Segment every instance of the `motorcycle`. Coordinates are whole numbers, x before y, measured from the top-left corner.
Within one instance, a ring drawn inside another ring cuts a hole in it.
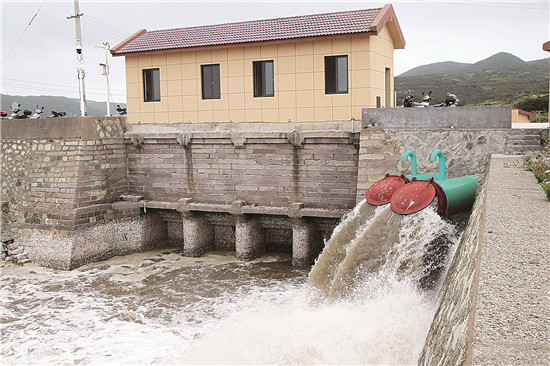
[[[33,113],[30,109],[26,109],[21,112],[21,104],[17,103],[18,102],[13,102],[11,106],[12,112],[10,118],[13,119],[24,119],[29,118],[29,116]]]
[[[419,102],[413,101],[414,96],[409,94],[404,100],[402,105],[406,108],[416,108],[429,107],[429,101],[432,99],[431,94],[431,90],[428,95],[425,95],[423,91],[422,93],[423,95],[422,102]]]
[[[116,110],[119,116],[120,115],[126,115],[127,113],[127,108],[124,108],[119,105],[117,105]]]
[[[427,96],[423,91],[422,93],[423,95],[422,102],[417,102],[413,101],[414,96],[408,95],[404,100],[402,105],[406,108],[412,108],[435,107],[453,107],[458,105],[459,101],[456,95],[451,93],[447,92],[445,98],[445,102],[440,104],[430,105],[430,100],[432,100],[431,94],[431,90]]]
[[[35,111],[29,118],[32,119],[36,119],[40,118],[41,113],[42,114],[44,107],[40,108],[37,104],[37,109]]]
[[[460,101],[459,100],[455,94],[452,94],[448,92],[446,94],[445,102],[445,106],[450,107],[452,107],[457,106]]]
[[[66,116],[66,112],[57,112],[52,110],[52,116],[48,116],[47,118],[57,118],[64,117]]]

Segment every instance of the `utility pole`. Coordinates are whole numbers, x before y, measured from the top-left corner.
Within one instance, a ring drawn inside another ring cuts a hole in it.
[[[105,51],[105,63],[100,63],[101,70],[101,74],[106,76],[107,86],[107,115],[105,116],[111,117],[110,108],[111,97],[110,93],[109,72],[108,56],[109,54],[110,46],[108,42],[104,42],[102,46],[97,45],[94,47],[103,48]]]
[[[75,19],[76,39],[77,65],[77,76],[79,80],[80,106],[81,116],[86,116],[87,112],[85,90],[85,84],[84,80],[85,74],[85,68],[82,49],[82,39],[80,17],[84,14],[80,13],[79,4],[79,0],[74,0],[74,7],[75,15],[66,17],[69,19]]]

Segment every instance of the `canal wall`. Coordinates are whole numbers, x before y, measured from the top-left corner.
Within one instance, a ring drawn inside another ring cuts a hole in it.
[[[362,200],[367,187],[387,173],[410,173],[410,163],[399,160],[405,150],[412,149],[417,153],[419,174],[437,170],[427,159],[434,148],[442,149],[447,158],[448,177],[485,173],[490,153],[509,153],[518,130],[504,129],[418,129],[361,127],[357,121],[303,124],[263,124],[255,131],[245,124],[186,124],[167,127],[151,125],[128,126],[123,118],[78,117],[74,118],[27,120],[2,120],[1,166],[2,170],[1,223],[4,254],[18,261],[30,260],[51,267],[67,269],[112,256],[145,250],[167,243],[183,247],[184,254],[196,256],[213,249],[235,250],[237,257],[247,261],[263,252],[276,251],[291,254],[296,265],[311,265],[342,216]]]
[[[440,303],[427,337],[426,342],[418,363],[420,365],[461,365],[465,364],[472,346],[472,332],[474,319],[479,273],[480,258],[484,232],[484,214],[488,180],[487,175],[478,191],[468,223],[462,236],[444,280],[439,297]]]
[[[440,301],[418,365],[505,365],[527,365],[544,364],[550,351],[547,332],[550,309],[547,289],[549,264],[547,259],[550,253],[548,242],[550,234],[550,204],[542,188],[532,173],[524,168],[521,157],[506,155],[493,155],[490,160],[490,166],[484,182],[480,188],[466,229],[463,234],[444,281],[440,295]]]

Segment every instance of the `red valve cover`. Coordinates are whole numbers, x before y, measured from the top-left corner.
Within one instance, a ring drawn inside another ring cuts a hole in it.
[[[407,184],[410,181],[403,175],[398,176],[396,175],[391,175],[387,174],[386,177],[376,182],[367,190],[366,194],[366,198],[367,202],[373,205],[380,205],[387,204],[390,200],[393,194],[398,190]]]
[[[436,195],[436,189],[431,179],[430,181],[423,180],[413,180],[401,188],[393,194],[390,201],[390,205],[393,211],[399,214],[411,214],[419,211],[427,207],[434,199]]]

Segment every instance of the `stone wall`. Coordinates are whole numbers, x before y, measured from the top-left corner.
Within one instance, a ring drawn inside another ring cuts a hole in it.
[[[126,153],[122,143],[123,127],[118,117],[85,120],[86,131],[82,129],[83,118],[72,118],[62,119],[63,123],[74,123],[66,125],[64,129],[57,129],[57,119],[34,120],[2,120],[1,164],[2,172],[2,202],[3,206],[2,225],[3,232],[14,237],[31,234],[41,233],[65,235],[75,231],[81,226],[112,218],[112,211],[109,204],[127,190],[126,163]],[[34,137],[29,136],[35,130]]]
[[[363,198],[364,193],[371,184],[384,177],[385,173],[410,175],[411,171],[410,160],[405,162],[401,161],[402,154],[407,150],[411,150],[415,152],[417,159],[417,170],[418,174],[438,172],[438,162],[430,162],[429,158],[432,151],[436,149],[443,151],[446,159],[446,177],[451,178],[477,174],[484,175],[488,168],[491,154],[515,154],[524,152],[523,146],[533,147],[539,146],[541,140],[547,139],[548,130],[539,130],[491,129],[396,129],[366,128],[361,132],[358,170],[357,201]],[[524,136],[526,132],[536,144],[522,145],[523,140],[517,138]]]
[[[316,132],[244,132],[160,134],[127,134],[129,184],[130,192],[144,196],[146,200],[176,202],[182,198],[191,198],[194,202],[218,204],[230,204],[235,201],[245,201],[247,205],[289,208],[292,203],[303,203],[305,207],[346,210],[354,207],[357,188],[358,134],[343,132],[320,131]]]
[[[2,141],[1,148],[2,189],[1,193],[2,213],[1,224],[2,238],[15,239],[16,247],[10,250],[21,258],[23,254],[32,260],[50,266],[64,268],[74,267],[78,264],[70,264],[74,245],[80,242],[84,229],[114,219],[111,203],[128,190],[125,147],[122,139],[125,124],[119,117],[106,118],[76,118],[25,120],[1,120]]]
[[[474,317],[479,274],[479,267],[484,228],[485,201],[487,186],[487,179],[485,179],[478,192],[469,221],[459,243],[442,286],[439,306],[427,337],[418,365],[460,365],[467,363],[468,353],[471,348]]]
[[[167,242],[182,246],[192,256],[210,249],[232,249],[243,259],[271,250],[292,253],[295,264],[311,264],[321,248],[323,237],[328,236],[343,214],[355,205],[357,174],[358,146],[357,134],[344,132],[261,132],[240,131],[145,134],[125,133],[126,124],[118,118],[94,118],[90,117],[35,120],[2,120],[2,242],[2,253],[17,261],[30,260],[50,267],[70,269],[91,261],[148,249]],[[251,238],[263,238],[262,246],[247,248],[246,241]],[[210,229],[211,235],[202,235]]]
[[[221,124],[186,127],[182,125],[158,132],[140,127],[130,131],[122,119],[88,117],[32,120],[1,120],[2,158],[1,236],[3,242],[15,241],[2,249],[22,260],[26,258],[51,267],[70,268],[114,255],[147,249],[167,241],[184,246],[184,252],[199,253],[210,248],[234,248],[240,257],[246,258],[268,248],[292,252],[294,263],[306,264],[312,262],[322,245],[322,238],[328,236],[340,217],[362,199],[368,187],[387,173],[410,173],[410,164],[400,160],[404,150],[411,149],[417,153],[419,173],[436,171],[435,163],[427,162],[431,151],[438,148],[445,152],[448,177],[485,173],[490,153],[508,153],[511,139],[518,131],[508,129],[458,130],[386,129],[368,128],[353,133],[354,124],[350,122],[351,131],[325,130],[321,124],[263,124],[261,131]],[[262,236],[265,243],[263,248],[246,247],[244,238],[257,243]],[[201,235],[193,230],[205,226],[210,234]],[[329,123],[328,128],[346,125]]]

